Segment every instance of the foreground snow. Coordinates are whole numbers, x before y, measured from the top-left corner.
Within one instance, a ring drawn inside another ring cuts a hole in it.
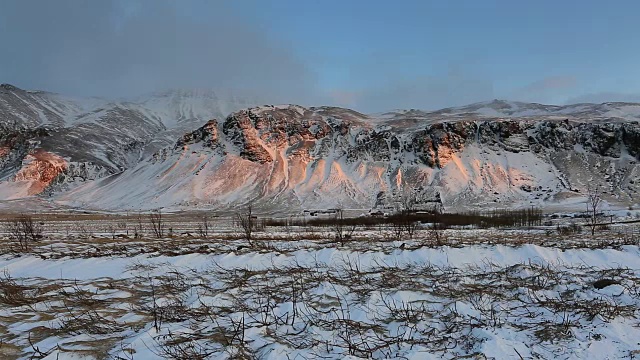
[[[316,241],[286,241],[266,243],[255,249],[244,248],[241,240],[211,242],[204,251],[168,257],[155,253],[125,257],[99,256],[87,258],[72,254],[52,261],[41,255],[2,255],[0,266],[5,272],[0,281],[0,349],[1,358],[100,358],[106,353],[117,359],[194,358],[251,358],[270,359],[367,358],[437,359],[469,356],[475,358],[625,358],[640,353],[638,311],[640,307],[640,250],[637,246],[597,249],[563,249],[533,245],[514,246],[481,244],[458,247],[429,247],[408,240],[401,250],[398,243],[372,241],[365,246],[318,246]],[[593,283],[601,279],[613,280],[610,286],[596,288]]]

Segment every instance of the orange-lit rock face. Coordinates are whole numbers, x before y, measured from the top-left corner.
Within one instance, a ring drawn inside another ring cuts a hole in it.
[[[205,125],[198,129],[190,133],[184,135],[180,138],[176,144],[176,148],[180,147],[184,147],[190,144],[197,142],[203,142],[205,146],[212,148],[217,148],[219,145],[218,122],[214,119],[208,121]]]
[[[263,164],[268,162],[272,162],[273,158],[269,152],[264,146],[264,142],[260,137],[258,132],[260,124],[254,125],[252,118],[251,120],[252,115],[250,111],[241,111],[227,118],[224,125],[223,131],[235,144],[241,148],[240,156],[246,159]]]
[[[454,153],[462,151],[472,135],[477,129],[476,123],[470,122],[458,122],[456,123],[446,123],[434,124],[419,132],[418,131],[412,141],[412,146],[418,153],[418,157],[427,165],[431,167],[445,167],[451,160]]]
[[[28,195],[37,195],[43,191],[61,174],[67,169],[68,165],[64,159],[54,154],[39,149],[27,156],[21,169],[15,174],[14,181],[30,181],[31,184],[28,190]]]
[[[0,147],[0,158],[3,158],[9,154],[11,150],[11,148],[7,146],[2,146],[4,147]]]
[[[236,112],[227,118],[223,127],[224,134],[237,146],[241,148],[241,157],[251,161],[263,164],[275,161],[275,152],[288,148],[292,149],[306,148],[306,143],[323,139],[328,136],[337,134],[343,137],[348,136],[351,127],[361,129],[367,126],[364,122],[358,120],[356,115],[351,114],[345,119],[336,120],[322,115],[324,110],[305,109],[296,105],[273,107],[268,106]]]

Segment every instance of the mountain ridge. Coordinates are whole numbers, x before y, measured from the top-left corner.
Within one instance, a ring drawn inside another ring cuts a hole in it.
[[[222,122],[213,120],[176,143],[173,147],[164,149],[111,182],[104,194],[118,194],[126,183],[146,182],[147,186],[133,198],[152,207],[197,207],[202,204],[233,208],[250,202],[261,208],[288,207],[292,209],[345,207],[368,208],[390,205],[409,188],[416,197],[427,199],[441,198],[446,207],[461,208],[508,206],[542,206],[584,196],[588,184],[599,185],[611,203],[634,203],[638,189],[633,179],[640,174],[637,162],[639,156],[640,130],[637,123],[592,123],[573,120],[496,119],[479,122],[473,120],[427,124],[421,129],[398,131],[388,126],[368,124],[366,115],[344,121],[336,116],[336,108],[305,108],[292,105],[287,107],[264,106],[233,113]],[[83,198],[85,193],[102,193],[100,182],[70,192],[71,196]],[[131,193],[121,195],[125,202],[107,201],[101,206],[115,209],[125,207]],[[611,174],[606,173],[611,167],[618,169]],[[616,194],[614,189],[627,187]]]
[[[426,202],[438,197],[448,208],[472,208],[514,206],[544,206],[579,202],[587,183],[598,184],[615,207],[637,204],[636,185],[632,178],[638,175],[637,161],[640,156],[640,104],[626,103],[579,104],[563,106],[497,100],[432,111],[410,109],[367,115],[354,110],[328,106],[269,105],[248,107],[249,100],[236,99],[227,104],[210,91],[161,92],[145,100],[86,103],[72,107],[74,101],[44,92],[31,93],[3,84],[0,91],[0,178],[0,199],[6,200],[35,195],[66,206],[115,210],[152,208],[235,207],[251,202],[264,208],[299,210],[303,209],[342,206],[363,208],[388,207],[407,191]],[[70,109],[89,121],[69,121],[55,109]],[[227,116],[220,115],[224,107],[236,109]],[[40,107],[54,110],[39,113]]]

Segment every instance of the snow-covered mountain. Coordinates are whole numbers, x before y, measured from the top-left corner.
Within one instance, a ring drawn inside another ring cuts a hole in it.
[[[428,123],[448,121],[471,120],[475,119],[480,120],[503,118],[522,118],[543,120],[566,119],[579,121],[602,122],[640,121],[640,104],[634,103],[613,102],[598,104],[585,103],[562,106],[499,100],[492,101],[476,103],[460,107],[447,108],[430,112],[414,109],[393,111],[374,115],[375,117],[383,119],[391,124],[401,127],[408,127]]]
[[[628,103],[583,104],[559,106],[510,102],[498,100],[429,112],[411,109],[371,115],[336,107],[306,108],[294,105],[247,107],[252,101],[205,91],[170,91],[127,101],[110,102],[97,99],[77,101],[50,94],[5,87],[0,96],[0,122],[4,127],[0,141],[0,199],[12,199],[35,195],[45,196],[59,204],[88,208],[111,209],[193,208],[230,208],[251,202],[264,209],[280,211],[337,207],[354,208],[389,207],[408,194],[423,202],[442,201],[445,207],[458,209],[536,206],[581,206],[587,186],[600,188],[609,204],[625,207],[638,203],[640,144],[640,105]]]
[[[499,207],[565,205],[582,201],[588,186],[599,187],[609,203],[627,206],[638,201],[640,167],[636,164],[640,154],[640,125],[620,118],[602,119],[582,118],[574,114],[572,119],[551,119],[534,116],[497,118],[479,114],[454,119],[430,119],[421,124],[401,119],[401,111],[391,119],[381,120],[346,109],[328,107],[308,108],[289,106],[263,106],[233,113],[222,122],[213,120],[125,172],[93,182],[56,197],[57,201],[76,206],[119,209],[143,205],[147,208],[168,207],[231,207],[250,202],[265,209],[312,209],[336,207],[365,208],[389,205],[408,192],[425,202],[441,200],[446,208],[467,209],[476,207],[491,208]],[[630,105],[608,104],[612,108]]]
[[[176,138],[185,132],[201,126],[213,116],[222,118],[230,112],[256,104],[255,100],[239,97],[229,92],[216,92],[209,90],[174,90],[142,96],[135,99],[114,101],[96,98],[75,98],[47,92],[23,90],[4,83],[0,88],[0,163],[0,198],[11,199],[48,192],[121,172],[162,148],[174,143]],[[43,171],[57,176],[40,176]]]

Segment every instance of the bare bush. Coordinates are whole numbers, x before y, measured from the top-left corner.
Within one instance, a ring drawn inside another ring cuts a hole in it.
[[[596,188],[588,187],[587,192],[587,210],[589,217],[589,223],[591,230],[592,235],[595,235],[595,231],[598,223],[599,217],[599,213],[602,201],[601,195],[600,191]]]
[[[129,230],[126,218],[118,222],[118,225],[117,225],[119,229],[124,230],[126,236],[129,236]]]
[[[398,221],[394,221],[390,224],[394,240],[398,241],[402,240],[402,234],[404,233],[405,229],[402,222]]]
[[[163,221],[161,209],[156,210],[149,213],[149,218],[152,228],[153,233],[156,238],[160,238],[164,237],[164,233],[165,225]]]
[[[253,245],[252,241],[253,239],[252,235],[254,230],[255,230],[257,217],[253,215],[252,205],[250,203],[244,212],[240,212],[236,213],[236,218],[238,226],[243,230],[246,239],[250,245]]]
[[[412,217],[407,216],[402,221],[404,229],[409,239],[413,239],[415,233],[418,229],[420,225],[420,224],[417,220],[410,218]]]
[[[429,233],[431,237],[432,240],[434,240],[436,245],[439,246],[443,246],[447,244],[449,242],[444,230],[444,226],[438,223],[434,223],[429,226]]]
[[[113,224],[109,224],[107,227],[107,230],[111,236],[112,240],[115,240],[117,231],[117,229]]]
[[[43,227],[42,223],[35,222],[32,217],[28,215],[20,215],[19,217],[5,224],[5,231],[8,235],[10,240],[12,240],[17,246],[20,251],[29,251],[32,243],[36,242],[41,239],[42,239]]]
[[[65,315],[60,318],[60,322],[59,331],[71,334],[83,334],[102,335],[109,334],[121,331],[121,327],[116,321],[101,313],[100,309],[104,306],[105,300],[96,298],[94,293],[84,289],[76,282],[68,288],[64,288],[60,291]]]
[[[93,234],[91,230],[90,227],[83,224],[79,224],[76,229],[76,230],[81,238],[86,239],[92,238]]]
[[[577,224],[574,223],[569,225],[564,226],[560,225],[557,225],[556,230],[560,235],[568,235],[579,234],[582,230],[582,228]]]
[[[11,306],[19,306],[32,304],[38,302],[37,293],[35,289],[17,283],[15,279],[11,277],[9,272],[6,268],[0,278],[0,304],[5,304]]]
[[[143,235],[144,230],[143,219],[142,214],[138,213],[137,218],[137,223],[134,227],[134,238],[137,239],[141,239]]]
[[[346,224],[344,217],[344,211],[341,209],[337,209],[335,216],[334,222],[332,228],[334,235],[334,240],[342,245],[346,242],[352,239],[353,232],[355,231],[356,225],[354,224]]]
[[[209,237],[210,233],[212,230],[212,225],[210,220],[207,214],[206,214],[202,216],[201,220],[198,224],[197,228],[197,232],[200,237],[205,239]]]

